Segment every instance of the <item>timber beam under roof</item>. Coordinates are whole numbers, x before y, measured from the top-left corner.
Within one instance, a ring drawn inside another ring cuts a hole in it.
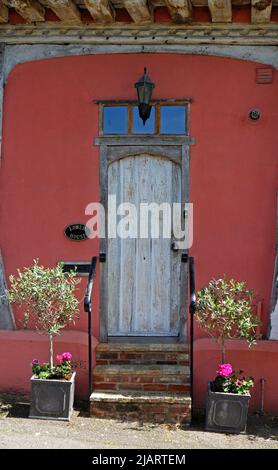
[[[122,45],[135,46],[166,46],[207,45],[267,45],[278,46],[278,23],[271,23],[267,25],[257,25],[236,23],[226,24],[216,24],[202,23],[186,25],[171,25],[155,24],[142,26],[114,24],[108,27],[94,24],[85,26],[68,25],[46,24],[40,24],[33,25],[0,25],[0,43],[11,44],[43,44],[104,45],[110,47]]]
[[[271,22],[272,9],[278,7],[278,0],[0,0],[0,24],[14,24],[21,20],[30,23],[58,22],[78,25],[82,23],[112,24],[124,15],[125,21],[137,24],[150,24],[158,21],[169,21],[175,24],[187,24],[196,21],[196,14],[199,9],[206,10],[208,18],[213,23],[223,23],[227,24],[233,22],[233,11],[239,7],[243,7],[248,10],[249,21],[254,24],[265,24]]]

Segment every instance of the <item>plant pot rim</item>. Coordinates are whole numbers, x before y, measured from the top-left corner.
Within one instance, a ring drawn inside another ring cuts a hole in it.
[[[224,397],[228,395],[230,396],[241,397],[248,397],[250,398],[251,396],[249,392],[245,394],[241,394],[229,392],[217,392],[212,390],[211,387],[212,381],[209,381],[208,384],[208,390],[210,393],[214,393],[220,395],[222,395]]]
[[[71,376],[70,380],[62,379],[49,379],[39,378],[34,375],[31,376],[30,380],[33,381],[38,381],[54,383],[56,382],[71,383],[73,382],[75,378],[76,372],[74,371]]]

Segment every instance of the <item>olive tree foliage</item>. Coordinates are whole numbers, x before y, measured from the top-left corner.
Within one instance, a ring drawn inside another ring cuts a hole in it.
[[[209,335],[218,339],[221,343],[222,355],[222,363],[225,363],[225,341],[228,339],[245,339],[250,345],[254,344],[259,337],[256,333],[257,328],[261,323],[254,313],[254,306],[255,296],[253,290],[247,290],[245,282],[240,282],[233,279],[228,280],[224,277],[223,279],[211,280],[208,285],[199,291],[197,295],[197,300],[196,319],[202,329],[204,329]]]
[[[77,318],[79,311],[79,302],[74,294],[76,287],[80,280],[76,278],[76,274],[74,270],[67,274],[63,272],[63,263],[51,268],[46,268],[40,265],[37,258],[32,266],[23,269],[23,271],[17,270],[17,276],[12,275],[9,277],[10,283],[10,288],[7,293],[11,303],[15,303],[24,308],[23,326],[26,328],[30,325],[43,334],[49,335],[50,347],[50,366],[53,370],[53,336],[57,335],[61,330]]]

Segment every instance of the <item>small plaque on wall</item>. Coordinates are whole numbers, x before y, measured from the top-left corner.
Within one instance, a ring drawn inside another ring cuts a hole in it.
[[[87,240],[89,237],[89,230],[87,226],[85,224],[81,223],[74,223],[76,224],[71,224],[66,227],[64,231],[65,236],[70,240],[73,241],[80,241]]]

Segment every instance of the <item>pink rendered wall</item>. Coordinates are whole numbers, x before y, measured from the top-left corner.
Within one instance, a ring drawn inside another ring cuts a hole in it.
[[[24,330],[10,331],[0,330],[0,391],[12,392],[16,391],[27,395],[30,391],[31,363],[34,358],[39,359],[41,363],[49,361],[49,347],[48,338],[33,331],[22,331]],[[73,366],[77,373],[76,380],[76,397],[85,399],[88,398],[88,357],[87,334],[83,332],[70,330],[62,332],[64,333],[54,338],[54,355],[69,351],[73,354]],[[97,341],[93,337],[92,346],[93,356]]]
[[[46,265],[53,265],[59,260],[88,260],[99,253],[98,240],[75,243],[64,238],[63,229],[69,223],[86,221],[85,205],[99,200],[99,148],[92,143],[98,132],[98,107],[93,101],[99,99],[135,99],[134,83],[146,65],[156,85],[153,98],[192,98],[190,134],[197,140],[191,148],[190,165],[190,200],[194,205],[194,242],[190,253],[195,256],[197,289],[201,287],[211,278],[226,275],[246,280],[249,287],[254,288],[263,303],[264,331],[267,326],[275,250],[276,199],[277,181],[277,111],[278,99],[276,70],[273,85],[259,85],[255,83],[256,63],[226,58],[171,54],[119,54],[71,57],[32,62],[16,66],[8,77],[4,99],[3,157],[0,175],[1,230],[0,242],[7,274],[14,273],[17,267],[29,265],[36,256]],[[97,339],[99,332],[99,288],[97,275],[94,294],[93,334]],[[248,113],[251,108],[260,109],[262,118],[258,123],[249,122]],[[80,318],[73,329],[85,332],[87,318],[81,309]],[[82,298],[85,286],[83,281],[78,295]],[[170,76],[168,70],[175,70]]]
[[[93,139],[98,133],[98,108],[93,100],[106,99],[135,98],[134,83],[146,64],[156,85],[154,98],[181,98],[188,96],[192,98],[190,132],[197,144],[191,147],[190,180],[190,200],[194,205],[194,243],[191,251],[196,257],[197,288],[202,287],[211,277],[225,274],[246,280],[264,302],[265,324],[267,319],[274,259],[277,175],[277,71],[272,85],[256,85],[255,80],[256,63],[217,57],[158,54],[127,55],[113,55],[81,56],[32,62],[17,66],[10,74],[5,89],[3,143],[3,159],[0,174],[1,208],[1,227],[0,242],[8,275],[23,266],[31,263],[33,258],[38,257],[45,264],[52,265],[61,259],[74,260],[88,259],[98,253],[98,240],[75,243],[64,238],[63,229],[69,223],[86,220],[85,207],[88,203],[99,200],[99,148],[93,145]],[[258,107],[263,118],[257,123],[248,121],[248,111]],[[85,317],[82,313],[76,328],[85,329]],[[94,335],[98,335],[97,314],[94,314]],[[98,286],[96,285],[94,302],[98,302]],[[175,70],[174,79],[165,71]]]

